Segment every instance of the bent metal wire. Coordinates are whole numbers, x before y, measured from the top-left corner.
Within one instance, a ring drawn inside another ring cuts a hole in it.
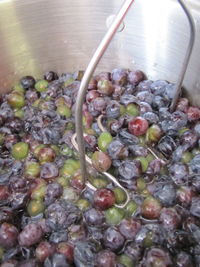
[[[86,161],[91,165],[91,160],[85,154],[84,134],[83,129],[82,119],[83,119],[82,111],[86,93],[89,82],[99,62],[113,38],[123,20],[134,1],[135,0],[126,0],[123,4],[121,8],[115,18],[91,59],[85,72],[81,82],[77,97],[75,115],[76,134],[72,138],[72,143],[79,153],[80,163],[82,176],[85,185],[96,191],[96,188],[90,184],[87,180],[87,168]],[[177,0],[184,12],[188,20],[190,28],[190,35],[189,42],[180,73],[175,86],[175,94],[173,98],[171,103],[170,110],[173,111],[176,105],[179,96],[181,91],[182,85],[184,78],[188,65],[194,44],[195,36],[195,28],[193,19],[189,11],[186,6],[182,0]],[[120,184],[115,177],[105,171],[103,174],[116,185],[123,189],[126,194],[127,198],[125,203],[117,206],[124,207],[129,200],[129,195],[126,189],[122,186]],[[77,143],[75,142],[77,138]]]

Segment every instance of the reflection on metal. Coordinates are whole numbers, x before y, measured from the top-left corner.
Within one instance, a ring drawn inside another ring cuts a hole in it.
[[[182,85],[184,78],[189,62],[191,54],[193,49],[195,38],[195,27],[193,19],[189,11],[185,5],[182,0],[178,0],[178,1],[180,4],[185,13],[189,23],[190,29],[190,37],[189,42],[184,60],[182,65],[180,74],[178,78],[178,80],[175,86],[175,94],[171,104],[170,109],[172,111],[174,111],[176,104],[181,92]]]

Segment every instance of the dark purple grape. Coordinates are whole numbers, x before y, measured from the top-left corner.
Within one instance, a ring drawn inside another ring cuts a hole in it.
[[[195,175],[199,175],[200,173],[200,154],[198,154],[190,161],[189,166],[191,170]]]
[[[23,131],[23,127],[24,123],[23,122],[20,118],[14,117],[9,119],[8,119],[4,125],[10,129],[12,133],[19,133]]]
[[[13,192],[11,196],[10,197],[10,203],[12,208],[15,209],[23,208],[27,203],[28,196],[28,192],[23,193],[21,192]]]
[[[83,224],[81,225],[76,224],[72,224],[68,229],[69,233],[68,231],[68,236],[69,240],[72,244],[76,244],[77,242],[82,240],[83,242],[86,238],[86,230]]]
[[[104,236],[103,242],[105,247],[109,249],[110,249],[115,252],[116,251],[120,251],[118,250],[122,249],[125,239],[117,229],[113,227],[110,227],[105,231]]]
[[[197,137],[200,137],[200,122],[197,122],[194,128],[195,133],[199,136]]]
[[[138,70],[134,71],[130,71],[128,74],[128,82],[133,85],[138,85],[143,79],[144,81],[144,75],[142,71]]]
[[[128,148],[132,155],[136,157],[146,157],[148,155],[148,151],[145,147],[138,145],[132,145],[128,146]]]
[[[52,230],[59,230],[64,229],[68,226],[74,223],[79,221],[81,216],[80,210],[77,207],[70,203],[66,202],[57,202],[52,204],[46,209],[45,213],[47,221],[47,223]]]
[[[146,174],[150,175],[154,175],[159,174],[163,165],[161,159],[155,159],[150,162],[146,171]]]
[[[186,165],[182,163],[176,163],[169,166],[169,173],[172,179],[176,185],[183,185],[188,183],[189,176],[188,178],[188,176],[189,174],[187,165]]]
[[[135,136],[130,133],[125,129],[122,129],[118,134],[119,139],[126,145],[135,145],[139,143],[139,141],[138,137]]]
[[[127,70],[123,69],[114,69],[111,73],[111,78],[114,84],[121,85],[119,86],[124,86],[127,82]]]
[[[195,197],[192,199],[192,203],[190,209],[190,213],[195,216],[199,218],[200,218],[200,197]]]
[[[95,110],[101,112],[103,112],[106,107],[106,102],[104,98],[102,97],[98,97],[96,98],[91,101],[93,105]]]
[[[19,235],[18,238],[19,244],[22,246],[29,246],[33,245],[37,243],[41,240],[43,233],[41,227],[36,223],[32,223],[25,226],[25,227]]]
[[[95,265],[95,249],[93,244],[89,242],[85,241],[80,241],[76,243],[74,250],[74,262],[76,267],[86,267],[84,266],[90,267],[94,267]]]
[[[30,89],[26,91],[25,96],[26,100],[30,102],[30,103],[34,103],[39,97],[38,91],[37,93],[35,90],[33,90]]]
[[[196,144],[198,140],[198,135],[193,131],[191,130],[187,130],[189,131],[184,132],[182,135],[180,140],[183,145],[188,145],[188,148],[193,148]]]
[[[23,88],[25,89],[34,88],[35,83],[36,83],[35,79],[31,76],[23,76],[25,77],[21,78],[20,82]]]
[[[170,231],[177,228],[180,225],[181,221],[181,217],[177,212],[175,208],[163,208],[161,211],[160,216],[160,220],[163,226],[166,230]]]
[[[176,144],[174,140],[169,136],[164,136],[164,138],[163,136],[159,142],[157,147],[160,152],[167,157],[171,156],[171,155],[175,149],[176,148]]]
[[[192,256],[187,253],[183,251],[181,251],[176,257],[176,266],[179,267],[193,267],[195,266],[193,261]]]
[[[50,256],[54,253],[56,248],[55,245],[46,241],[42,241],[37,247],[35,251],[36,256],[37,260],[41,261],[39,262],[44,262],[46,258]]]
[[[117,119],[120,115],[120,104],[116,101],[113,100],[109,102],[106,107],[106,114],[107,118]]]
[[[136,220],[132,218],[130,219],[123,219],[119,225],[119,230],[122,235],[127,239],[133,240],[134,239],[136,235],[139,231],[141,227],[141,222],[138,220]]]
[[[174,231],[169,231],[166,233],[166,237],[167,247],[171,250],[173,251],[175,249],[187,249],[195,244],[195,241],[191,234],[185,231],[181,230],[172,230]]]
[[[149,91],[150,93],[151,89],[151,84],[154,82],[150,80],[143,80],[145,81],[141,81],[137,86],[137,91]]]
[[[143,102],[145,102],[151,105],[151,104],[153,100],[153,96],[154,98],[153,94],[152,94],[147,91],[141,91],[139,92],[138,92],[136,96],[138,100],[138,101]]]
[[[68,240],[67,230],[66,232],[66,230],[62,230],[60,231],[54,232],[50,235],[49,240],[51,242],[57,244],[61,242],[64,242]]]
[[[168,101],[163,97],[159,95],[156,95],[153,99],[152,106],[153,108],[159,110],[160,108],[167,107],[169,105],[169,101]]]
[[[136,97],[130,94],[128,94],[124,93],[120,98],[120,103],[126,106],[129,104],[134,103],[138,103],[138,101]]]
[[[104,250],[100,251],[97,255],[96,259],[96,263],[98,267],[116,267],[116,257],[115,253],[111,252],[113,251],[107,250]]]
[[[135,178],[140,176],[142,171],[140,161],[136,160],[125,160],[124,162],[123,160],[118,170],[120,175],[125,179],[128,180]]]
[[[92,90],[88,92],[86,96],[86,101],[88,104],[94,100],[95,99],[99,97],[100,97],[100,93],[96,90]]]
[[[163,250],[163,249],[158,248],[154,247],[156,248],[151,248],[147,253],[144,263],[144,266],[147,267],[158,267],[156,266],[163,267],[173,267],[172,259],[170,257],[169,253]]]
[[[51,82],[58,79],[58,74],[56,72],[52,71],[49,71],[44,74],[44,79],[48,81],[49,82]]]
[[[153,111],[151,105],[146,102],[139,102],[138,104],[140,108],[140,115],[143,116],[145,114]]]
[[[192,180],[192,184],[197,192],[200,193],[200,176],[199,175],[195,175]]]
[[[45,259],[44,263],[44,267],[70,267],[69,262],[68,264],[65,256],[65,255],[58,253],[54,253],[53,255]]]
[[[173,84],[169,83],[165,88],[164,90],[164,94],[165,98],[169,98],[167,99],[172,100],[175,94],[175,90],[176,90],[175,84]]]
[[[42,166],[41,170],[40,175],[41,178],[49,180],[53,179],[57,177],[59,173],[58,169],[55,163],[44,163]]]
[[[122,127],[124,123],[124,118],[122,117],[120,117],[119,120],[113,120],[109,125],[110,130],[111,134],[115,135],[119,132]]]
[[[112,141],[109,145],[107,149],[107,151],[109,155],[112,159],[124,159],[128,157],[128,150],[126,146],[118,139],[116,139]]]
[[[184,144],[186,145],[181,145],[176,148],[172,155],[172,159],[174,162],[178,162],[182,160],[183,155],[187,150],[188,152],[188,144]]]
[[[13,217],[13,212],[11,208],[6,206],[4,206],[0,208],[0,224],[2,224],[4,222],[8,222],[12,221]]]
[[[90,149],[88,150],[91,151],[95,151],[96,149],[97,144],[97,140],[95,136],[93,135],[88,135],[84,137],[86,143],[84,144],[86,144],[86,148]]]
[[[28,183],[27,180],[22,178],[13,176],[13,177],[10,178],[9,187],[10,191],[13,192],[21,192],[25,193],[27,190]]]
[[[158,115],[152,112],[147,112],[143,114],[142,113],[142,117],[148,121],[148,122],[152,124],[152,123],[157,124],[159,121],[159,119]]]
[[[121,86],[117,85],[114,86],[114,91],[112,95],[112,98],[115,100],[119,100],[121,95],[125,92],[125,88]],[[127,93],[127,88],[126,91]]]
[[[84,216],[85,220],[88,225],[92,226],[101,227],[105,220],[105,216],[104,216],[103,212],[99,211],[99,210],[92,208],[88,210],[84,213]]]
[[[1,224],[0,231],[0,245],[4,247],[4,248],[8,248],[13,247],[16,243],[18,235],[18,231],[17,229],[14,225],[3,222],[5,223]]]
[[[167,182],[159,182],[154,185],[153,194],[155,197],[159,199],[164,206],[168,207],[174,204],[176,199],[176,189],[173,183]],[[166,179],[168,179],[167,176]]]
[[[168,85],[168,82],[163,80],[159,80],[152,82],[150,86],[151,90],[154,95],[160,95],[162,96],[164,94],[166,86]]]
[[[45,203],[48,205],[55,201],[55,199],[60,197],[61,196],[63,192],[63,188],[60,184],[56,183],[52,183],[48,185],[46,191],[45,199]]]

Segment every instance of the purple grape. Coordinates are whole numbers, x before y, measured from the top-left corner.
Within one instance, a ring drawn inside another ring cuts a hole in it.
[[[120,175],[125,179],[128,180],[139,177],[140,176],[142,171],[141,169],[141,165],[139,161],[135,160],[126,160],[122,162],[118,170]]]
[[[109,155],[112,159],[124,159],[128,157],[128,150],[126,146],[118,139],[116,139],[112,141],[109,145],[107,149],[107,151]]]
[[[88,210],[84,213],[84,217],[85,219],[87,224],[93,226],[99,227],[104,223],[105,219],[104,214],[100,211],[96,209],[92,208]]]
[[[99,267],[116,267],[116,257],[115,253],[114,253],[109,250],[104,250],[100,251],[97,255],[96,259],[96,263],[98,266]]]
[[[41,240],[43,233],[41,228],[38,224],[34,223],[32,223],[25,226],[25,227],[19,235],[18,238],[19,244],[22,246],[31,246],[37,243]]]
[[[103,242],[105,247],[109,249],[110,249],[115,252],[116,251],[120,251],[118,250],[122,249],[125,239],[118,230],[113,227],[111,227],[106,230],[106,232],[105,230]]]

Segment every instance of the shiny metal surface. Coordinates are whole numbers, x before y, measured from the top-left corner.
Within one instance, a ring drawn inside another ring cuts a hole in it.
[[[23,75],[30,74],[40,77],[44,71],[51,69],[56,70],[60,73],[67,71],[73,71],[77,69],[85,69],[93,53],[106,31],[106,19],[117,11],[124,0],[72,0],[27,0],[0,0],[0,90],[7,89]],[[187,21],[176,0],[141,0],[137,0],[124,21],[125,27],[122,32],[117,33],[99,66],[97,71],[108,70],[118,66],[134,69],[142,69],[151,79],[165,79],[176,83],[185,51],[186,50],[189,31]],[[200,56],[200,0],[185,0],[194,18],[196,27],[196,40],[193,53],[185,79],[184,84],[189,92],[194,104],[200,104]]]

